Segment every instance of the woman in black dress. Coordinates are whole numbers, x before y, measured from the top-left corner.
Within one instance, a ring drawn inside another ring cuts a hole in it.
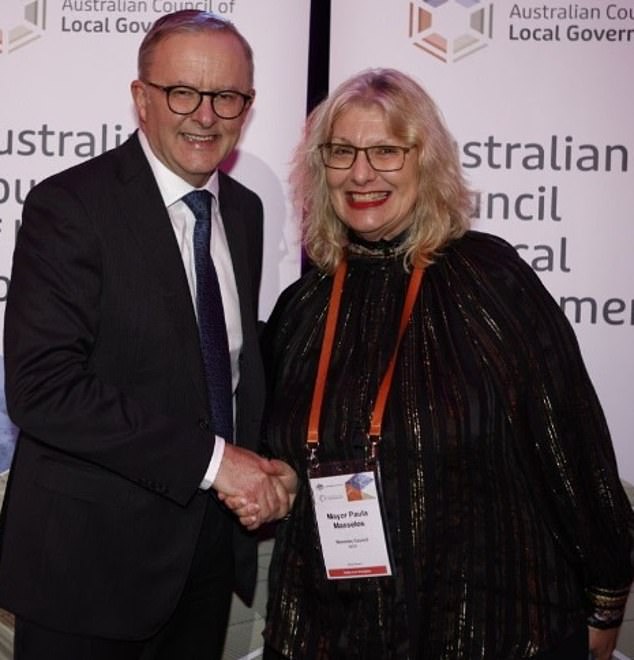
[[[620,483],[607,426],[569,322],[529,266],[502,239],[469,230],[471,194],[465,185],[454,143],[430,98],[414,80],[394,70],[369,70],[345,82],[312,113],[296,157],[292,181],[304,212],[304,246],[315,267],[282,294],[264,336],[270,390],[266,441],[272,454],[292,464],[301,479],[291,516],[278,527],[270,574],[265,657],[452,660],[536,658],[588,659],[588,643],[597,658],[608,659],[614,647],[632,579],[631,548],[632,511]],[[383,483],[380,498],[391,569],[390,575],[329,579],[307,475],[309,457],[323,465],[346,460],[368,461],[374,452]],[[341,295],[324,367],[323,400],[315,413],[316,382],[328,310]],[[371,424],[381,414],[380,390],[386,395],[379,431],[368,440]],[[307,447],[307,435],[316,428],[320,439]],[[392,378],[385,378],[391,358],[395,360]]]

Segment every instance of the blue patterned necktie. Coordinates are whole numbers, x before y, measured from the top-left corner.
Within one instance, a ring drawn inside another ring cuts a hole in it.
[[[194,190],[182,198],[196,218],[193,237],[196,277],[196,300],[200,341],[209,398],[215,433],[230,442],[233,437],[232,388],[231,368],[225,317],[217,274],[210,255],[211,215],[212,194],[206,190]]]

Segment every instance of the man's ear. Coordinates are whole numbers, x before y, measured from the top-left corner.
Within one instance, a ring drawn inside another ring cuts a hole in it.
[[[147,112],[148,97],[147,96],[147,87],[141,80],[134,80],[130,87],[133,100],[140,121],[144,122],[146,118]]]

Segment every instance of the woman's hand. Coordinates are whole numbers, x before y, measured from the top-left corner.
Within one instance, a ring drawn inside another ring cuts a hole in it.
[[[292,467],[286,463],[277,459],[271,459],[269,462],[274,470],[273,474],[281,481],[289,497],[289,506],[283,517],[289,512],[293,505],[295,497],[297,493],[298,485],[298,478],[296,473]]]
[[[615,649],[619,630],[619,628],[599,629],[588,626],[589,636],[589,649],[592,655],[595,660],[610,660]]]

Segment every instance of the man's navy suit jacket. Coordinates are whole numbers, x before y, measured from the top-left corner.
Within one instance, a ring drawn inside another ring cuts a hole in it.
[[[0,606],[55,630],[120,639],[141,639],[154,633],[172,613],[185,582],[205,507],[213,506],[219,516],[227,515],[213,497],[198,490],[213,450],[214,432],[209,414],[195,314],[177,242],[159,190],[136,134],[118,148],[56,175],[36,186],[27,198],[16,247],[5,321],[6,391],[10,417],[21,428],[2,513],[0,569]],[[237,397],[236,442],[252,449],[257,448],[264,394],[263,376],[256,329],[262,252],[262,205],[257,195],[220,172],[219,200],[238,287],[244,340]],[[256,568],[256,541],[234,524],[237,590],[248,599],[253,593]]]

